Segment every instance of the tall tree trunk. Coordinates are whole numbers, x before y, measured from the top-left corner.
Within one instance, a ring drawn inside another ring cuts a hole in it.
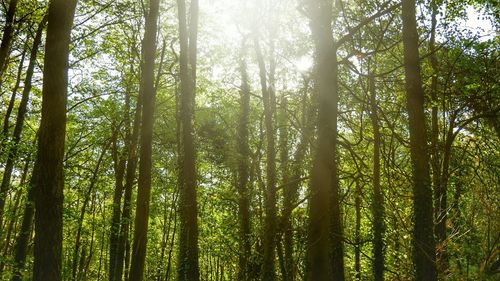
[[[32,82],[32,79],[36,63],[36,59],[43,32],[47,21],[46,15],[39,24],[33,43],[30,55],[30,59],[26,74],[22,96],[18,109],[17,117],[12,138],[12,144],[8,150],[8,154],[0,189],[0,226],[2,225],[3,213],[5,202],[5,195],[9,188],[14,165],[17,158],[18,146],[21,140],[22,131],[26,114]],[[5,123],[9,123],[7,119]],[[8,132],[4,130],[4,134]]]
[[[180,169],[180,196],[179,200],[180,214],[179,253],[178,276],[178,281],[196,281],[200,278],[198,258],[199,254],[198,243],[197,203],[196,186],[196,153],[194,145],[194,132],[193,125],[196,87],[196,65],[198,14],[198,0],[192,0],[190,6],[190,21],[189,32],[186,20],[186,8],[184,0],[178,0],[180,55],[179,61],[180,65],[181,92],[180,103],[181,125],[181,155],[180,160],[181,164]]]
[[[244,281],[249,280],[250,268],[249,259],[251,255],[251,239],[250,216],[249,171],[249,130],[250,98],[250,87],[248,79],[247,68],[245,60],[245,51],[246,47],[242,45],[242,52],[240,60],[241,85],[240,92],[240,113],[238,127],[238,133],[237,137],[238,141],[238,171],[237,188],[239,197],[238,206],[239,228],[239,258],[238,279]]]
[[[375,77],[371,74],[369,77],[370,101],[371,111],[370,113],[371,123],[373,130],[373,201],[372,205],[373,221],[373,255],[374,259],[373,261],[374,281],[380,281],[384,280],[384,234],[385,230],[384,219],[384,198],[380,182],[380,153],[381,137],[377,112],[378,108],[375,81]]]
[[[288,106],[288,102],[286,97],[281,98],[281,107],[279,119],[280,156],[282,176],[283,196],[283,206],[281,227],[284,238],[284,262],[283,269],[284,267],[283,281],[294,281],[293,243],[293,229],[291,215],[296,197],[296,190],[292,188],[295,186],[290,182],[291,178],[289,160],[289,143],[287,114]]]
[[[48,24],[43,73],[42,106],[42,114],[40,126],[40,137],[38,147],[38,162],[41,167],[36,186],[35,199],[36,210],[35,217],[35,239],[33,281],[61,281],[62,227],[62,211],[64,179],[63,174],[63,161],[65,141],[66,121],[67,88],[68,78],[68,63],[70,36],[77,0],[52,0],[49,5]]]
[[[277,228],[276,223],[276,160],[275,143],[274,113],[275,111],[274,80],[272,76],[274,76],[273,62],[271,62],[269,84],[267,86],[267,73],[263,55],[257,37],[254,40],[259,68],[260,79],[262,95],[264,107],[264,119],[266,138],[266,186],[264,194],[264,210],[265,214],[264,221],[263,248],[263,254],[261,278],[264,281],[268,281],[275,280],[275,262],[276,232]]]
[[[4,31],[2,37],[2,41],[0,47],[0,88],[1,88],[3,77],[3,73],[7,62],[7,58],[9,53],[14,31],[14,19],[17,8],[18,0],[10,0],[9,5],[5,19],[6,19],[5,24]]]
[[[160,0],[151,0],[149,3],[149,11],[146,17],[145,30],[142,48],[143,58],[141,77],[141,85],[143,96],[142,122],[140,138],[140,156],[139,171],[138,188],[135,223],[130,276],[130,281],[142,281],[146,254],[149,211],[149,206],[151,187],[152,145],[156,91],[154,84],[154,72],[156,52],[156,42],[157,26]]]
[[[420,67],[416,18],[415,9],[415,0],[402,0],[403,39],[404,55],[405,85],[407,96],[407,105],[409,121],[410,141],[410,149],[413,172],[414,241],[414,260],[416,272],[416,280],[437,280],[437,276],[435,258],[435,242],[433,232],[433,204],[429,168],[429,157],[428,153],[424,107],[424,96],[420,71]]]
[[[315,47],[315,83],[318,99],[318,136],[311,174],[311,187],[309,205],[308,261],[307,279],[316,281],[327,280],[344,281],[343,245],[342,241],[343,237],[340,210],[339,185],[337,171],[337,151],[338,79],[338,64],[336,58],[336,48],[332,33],[332,2],[327,0],[315,0],[310,3],[311,19],[310,25]]]

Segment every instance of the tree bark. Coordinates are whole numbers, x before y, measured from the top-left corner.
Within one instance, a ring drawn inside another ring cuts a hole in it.
[[[337,170],[337,131],[338,99],[338,65],[336,55],[336,48],[332,33],[332,2],[327,0],[314,0],[309,6],[311,14],[310,25],[315,47],[315,85],[318,98],[318,135],[311,175],[311,187],[309,205],[308,256],[307,279],[312,281],[331,280],[344,281],[343,238],[340,210],[339,185]]]
[[[142,122],[140,138],[140,157],[138,187],[134,235],[134,240],[132,250],[132,257],[130,273],[130,281],[143,281],[144,267],[146,254],[149,211],[149,206],[151,187],[152,145],[156,91],[154,84],[154,74],[156,51],[156,39],[160,0],[151,0],[149,3],[149,12],[146,17],[145,30],[142,48],[143,58],[141,77],[141,85],[143,96]]]
[[[62,211],[64,179],[63,174],[63,160],[65,143],[67,90],[68,78],[68,63],[70,36],[77,0],[52,0],[49,5],[48,24],[43,73],[42,106],[42,114],[40,126],[40,137],[38,147],[38,162],[41,167],[36,186],[35,199],[36,210],[35,217],[35,239],[33,281],[61,281],[62,228]]]
[[[196,180],[197,175],[196,170],[196,153],[194,145],[194,132],[193,125],[195,101],[196,83],[196,66],[198,15],[198,0],[192,0],[190,6],[190,24],[188,32],[186,6],[184,0],[178,0],[179,37],[180,47],[180,55],[179,59],[180,67],[180,89],[181,93],[180,102],[181,143],[180,168],[179,175],[180,183],[179,212],[180,217],[179,250],[178,277],[178,281],[197,281],[200,277],[198,257],[199,256],[198,243],[197,201],[196,188],[197,183]]]
[[[409,122],[410,140],[410,153],[413,171],[412,173],[413,179],[414,237],[413,241],[414,253],[413,258],[416,270],[415,274],[416,280],[437,280],[437,276],[435,258],[435,242],[433,232],[433,203],[429,169],[429,157],[427,143],[426,129],[424,107],[424,96],[420,71],[420,67],[416,18],[415,9],[415,0],[402,0],[403,39],[404,55],[405,85],[407,96],[407,105]]]

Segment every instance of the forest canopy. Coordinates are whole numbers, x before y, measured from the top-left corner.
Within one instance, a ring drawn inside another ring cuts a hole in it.
[[[186,281],[259,280],[266,281],[423,280],[500,280],[500,6],[497,1],[481,0],[133,0],[2,0],[0,10],[0,280],[71,281],[96,280],[119,281]]]

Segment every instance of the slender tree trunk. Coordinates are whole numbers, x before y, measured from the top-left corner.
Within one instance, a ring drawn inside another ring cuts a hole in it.
[[[240,93],[240,112],[237,137],[238,141],[238,173],[237,188],[239,195],[238,207],[239,221],[239,263],[238,280],[245,281],[249,279],[250,268],[249,259],[251,256],[251,243],[250,239],[251,235],[250,220],[249,175],[249,143],[248,145],[249,131],[250,97],[250,88],[248,80],[247,68],[245,60],[245,46],[243,46],[240,61],[241,84]]]
[[[200,277],[198,258],[199,254],[198,243],[197,202],[196,187],[196,153],[194,145],[194,135],[193,125],[196,85],[196,62],[198,15],[198,0],[192,0],[190,6],[190,20],[189,33],[186,18],[186,8],[184,0],[178,0],[180,55],[179,61],[180,65],[181,92],[180,103],[181,125],[181,136],[180,179],[180,199],[179,197],[180,217],[178,281],[197,281]]]
[[[338,66],[336,58],[336,48],[332,33],[332,2],[327,0],[314,0],[310,4],[311,18],[310,26],[315,46],[315,83],[318,99],[318,135],[311,176],[311,186],[309,206],[308,260],[307,279],[316,281],[327,280],[344,281],[343,246],[342,241],[343,237],[340,210],[339,185],[337,171],[337,142]]]
[[[362,187],[358,179],[356,179],[355,204],[355,239],[354,243],[355,243],[354,249],[355,253],[355,280],[360,281],[361,279],[361,222],[361,209],[362,191]]]
[[[125,153],[124,152],[122,156],[118,151],[118,140],[119,128],[116,128],[114,133],[113,140],[113,156],[115,176],[115,188],[113,196],[113,209],[111,223],[111,227],[109,239],[110,248],[109,253],[109,281],[118,281],[113,278],[116,278],[115,274],[117,265],[117,260],[118,242],[120,234],[120,219],[121,201],[123,193],[124,186],[123,185],[123,181],[125,173],[126,164],[126,160],[122,157]]]
[[[40,128],[40,136],[38,148],[38,162],[41,169],[37,180],[35,196],[36,211],[35,216],[35,239],[33,281],[61,281],[62,227],[62,211],[64,179],[63,174],[63,161],[65,141],[68,63],[70,36],[77,0],[52,0],[49,5],[47,34],[43,75],[42,104],[42,114]]]
[[[3,213],[5,202],[5,195],[9,188],[14,165],[17,158],[18,146],[21,140],[22,131],[26,114],[31,88],[31,84],[35,66],[36,64],[36,59],[43,32],[47,19],[46,15],[40,23],[37,30],[33,43],[30,55],[30,59],[26,74],[22,96],[18,109],[17,117],[12,138],[12,144],[8,150],[8,154],[0,189],[0,226],[2,225]],[[4,126],[4,135],[5,137],[7,132]],[[24,59],[24,54],[20,64],[22,65]],[[7,114],[5,123],[8,124]]]
[[[23,270],[25,265],[29,240],[31,236],[33,219],[35,209],[34,208],[34,197],[36,186],[36,180],[39,173],[39,168],[38,163],[35,162],[32,173],[30,181],[28,187],[28,193],[27,198],[25,204],[23,217],[20,230],[14,246],[14,255],[13,272],[12,281],[19,281],[23,280]]]
[[[84,201],[81,208],[79,217],[78,222],[78,226],[75,240],[75,244],[74,248],[72,266],[72,280],[74,281],[78,280],[78,270],[79,266],[78,262],[80,258],[79,257],[80,251],[79,253],[81,242],[81,236],[83,229],[83,223],[87,208],[90,197],[96,183],[98,175],[99,169],[109,146],[109,143],[106,143],[101,152],[95,167],[93,171],[92,170],[92,175],[88,189],[85,194]]]
[[[2,40],[0,47],[0,89],[2,82],[3,78],[3,74],[7,61],[14,32],[14,19],[17,8],[18,0],[10,0],[9,5],[5,19],[6,19],[5,24]]]
[[[110,274],[114,274],[113,280],[117,281],[122,280],[122,276],[124,271],[124,262],[127,270],[128,260],[126,256],[128,244],[130,223],[131,219],[131,200],[137,165],[137,147],[139,131],[139,126],[141,122],[142,102],[142,91],[139,91],[136,104],[136,109],[132,129],[132,133],[128,136],[127,147],[128,151],[124,190],[124,199],[120,230],[120,235],[118,240],[118,244],[116,262],[115,272],[110,272]],[[125,278],[127,275],[125,272]]]
[[[384,198],[380,182],[380,149],[381,137],[377,110],[377,99],[375,83],[375,78],[372,74],[369,78],[370,92],[370,104],[371,108],[370,117],[373,130],[373,203],[372,207],[373,219],[373,253],[374,259],[373,261],[374,281],[380,281],[384,280],[384,235],[385,231],[384,218]]]
[[[435,242],[433,234],[433,203],[429,169],[429,157],[428,153],[424,107],[424,96],[420,71],[420,67],[415,7],[415,0],[402,0],[403,39],[404,55],[405,83],[407,98],[407,104],[409,120],[410,142],[410,149],[413,171],[414,230],[414,261],[416,272],[416,280],[426,280],[430,281],[437,280],[437,276],[435,258]]]
[[[157,25],[159,10],[159,0],[151,0],[149,3],[149,12],[146,17],[145,30],[142,48],[143,58],[141,82],[143,97],[142,124],[140,138],[140,152],[139,175],[134,235],[134,240],[132,250],[132,257],[130,273],[130,281],[143,281],[144,268],[146,253],[150,194],[151,190],[152,142],[156,93],[154,82],[154,72],[156,52],[156,41]]]
[[[267,84],[267,73],[263,55],[257,38],[254,40],[259,68],[260,79],[264,109],[264,120],[266,136],[266,186],[264,194],[264,210],[265,214],[264,221],[263,250],[262,271],[261,273],[262,281],[270,281],[275,280],[275,262],[276,232],[277,228],[276,221],[276,162],[275,141],[274,114],[275,110],[274,82],[271,76],[275,74],[271,62],[269,88]]]

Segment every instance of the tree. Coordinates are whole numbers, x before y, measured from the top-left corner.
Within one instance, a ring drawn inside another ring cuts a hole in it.
[[[332,2],[327,0],[310,1],[309,11],[310,15],[310,26],[315,48],[315,70],[314,74],[315,88],[317,92],[318,114],[317,128],[318,134],[311,174],[311,186],[309,206],[308,259],[308,280],[344,280],[343,250],[342,239],[342,227],[340,217],[340,209],[339,186],[337,170],[337,137],[338,71],[336,48],[332,33]]]
[[[196,86],[197,39],[198,23],[198,0],[192,0],[190,4],[190,14],[189,29],[186,20],[187,15],[185,0],[177,0],[178,12],[180,52],[179,62],[180,88],[181,139],[180,172],[179,176],[180,182],[179,211],[180,215],[179,254],[178,281],[196,281],[200,278],[198,258],[198,229],[197,216],[196,173],[196,153],[194,143],[193,117],[194,113]]]
[[[433,218],[432,191],[430,179],[429,162],[429,153],[427,145],[426,126],[424,107],[424,95],[420,70],[420,60],[418,46],[418,37],[415,10],[415,0],[402,0],[402,7],[405,86],[406,90],[410,137],[410,148],[412,164],[413,195],[414,229],[413,234],[415,273],[416,280],[437,280],[437,275],[435,259],[435,242],[433,232]]]
[[[145,32],[142,46],[144,59],[142,66],[141,86],[140,90],[143,94],[142,121],[140,140],[140,153],[139,174],[137,202],[134,237],[130,275],[130,281],[139,281],[143,280],[143,276],[146,251],[149,209],[150,194],[151,190],[152,140],[154,117],[155,101],[154,68],[155,64],[157,23],[159,11],[159,0],[152,0],[149,4],[149,11],[146,17]]]
[[[68,72],[68,64],[70,35],[77,0],[54,0],[49,3],[48,16],[48,23],[43,75],[43,88],[42,92],[43,98],[37,161],[40,167],[40,172],[36,181],[35,200],[35,241],[33,279],[37,281],[50,280],[61,280],[62,228],[62,211],[64,178],[63,177],[63,159],[65,143],[66,125],[66,111]]]

